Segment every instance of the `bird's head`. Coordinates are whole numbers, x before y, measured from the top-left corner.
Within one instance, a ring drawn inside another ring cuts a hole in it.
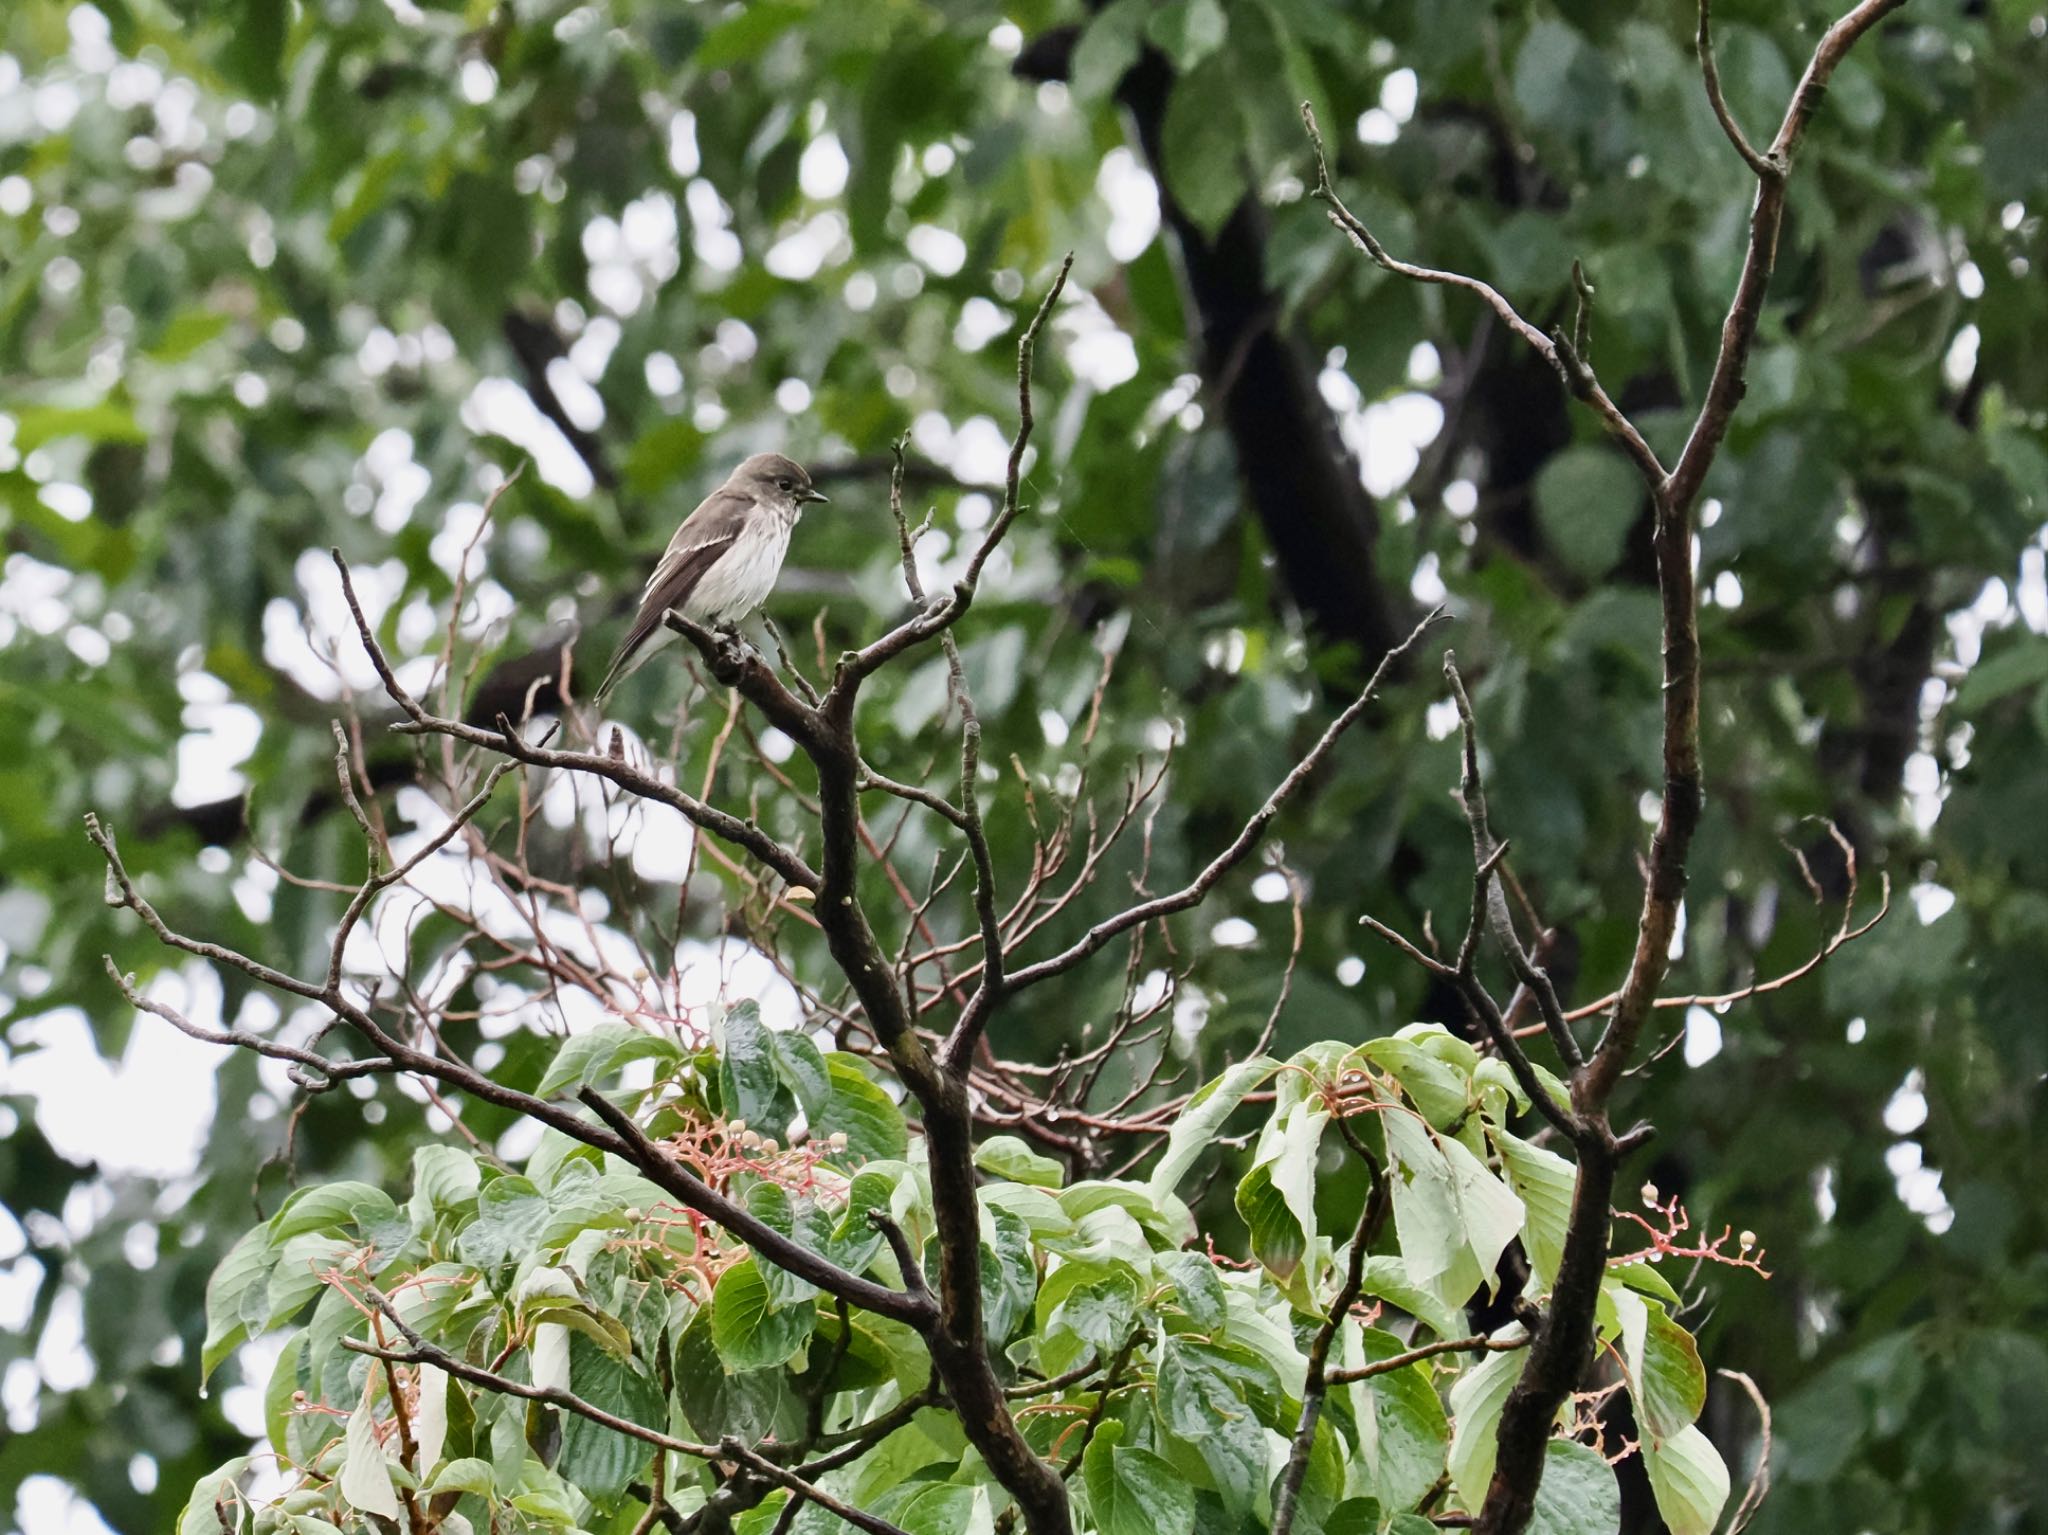
[[[828,498],[816,490],[807,471],[788,457],[777,453],[765,453],[752,456],[743,462],[733,474],[731,483],[737,488],[750,494],[757,502],[783,505],[795,509],[807,503],[826,503]]]

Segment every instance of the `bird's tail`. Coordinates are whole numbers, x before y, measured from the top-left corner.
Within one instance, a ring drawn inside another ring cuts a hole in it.
[[[658,612],[650,616],[644,613],[638,616],[617,651],[603,680],[592,697],[592,707],[601,708],[614,688],[634,669],[634,662],[650,637],[655,633],[662,615]]]

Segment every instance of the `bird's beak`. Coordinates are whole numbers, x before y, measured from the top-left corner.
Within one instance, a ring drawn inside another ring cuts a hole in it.
[[[799,503],[812,503],[829,504],[829,498],[814,488],[807,487],[799,492],[798,497]]]

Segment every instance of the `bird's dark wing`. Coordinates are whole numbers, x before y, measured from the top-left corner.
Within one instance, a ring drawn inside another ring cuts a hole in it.
[[[595,697],[600,702],[622,676],[631,659],[660,629],[667,611],[683,604],[712,565],[727,552],[743,528],[754,503],[746,493],[722,486],[701,504],[680,526],[646,585],[641,606]]]

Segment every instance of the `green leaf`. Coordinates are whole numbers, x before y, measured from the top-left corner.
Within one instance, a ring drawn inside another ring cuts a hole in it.
[[[249,1320],[252,1333],[263,1332],[284,1324],[311,1298],[324,1289],[323,1274],[340,1264],[357,1246],[345,1238],[308,1234],[291,1239],[276,1253],[267,1286],[260,1304],[253,1290],[245,1301],[245,1319]]]
[[[771,1063],[778,1081],[788,1090],[804,1113],[808,1124],[815,1134],[822,1118],[829,1115],[832,1099],[832,1080],[826,1060],[816,1045],[807,1035],[794,1031],[770,1031],[767,1036]]]
[[[166,364],[182,361],[224,333],[232,323],[232,317],[223,311],[193,307],[180,310],[173,315],[144,350],[146,356],[157,362]]]
[[[1362,1294],[1388,1302],[1412,1315],[1443,1338],[1466,1336],[1469,1330],[1456,1309],[1414,1282],[1403,1259],[1393,1255],[1375,1255],[1367,1258],[1362,1271]]]
[[[415,1150],[412,1166],[413,1193],[407,1207],[415,1230],[424,1230],[430,1225],[436,1212],[461,1209],[475,1201],[480,1185],[480,1172],[474,1156],[454,1146],[428,1143]]]
[[[1396,1036],[1372,1040],[1360,1047],[1360,1055],[1394,1075],[1404,1092],[1433,1127],[1445,1131],[1467,1116],[1470,1095],[1466,1079],[1417,1041]]]
[[[343,1461],[336,1482],[343,1499],[354,1509],[397,1522],[401,1514],[400,1503],[392,1483],[390,1462],[376,1428],[373,1401],[376,1375],[367,1376],[364,1395],[348,1420]]]
[[[1511,1190],[1460,1140],[1444,1136],[1439,1143],[1452,1171],[1459,1203],[1460,1217],[1477,1267],[1490,1289],[1496,1284],[1495,1272],[1502,1251],[1522,1230],[1525,1219],[1524,1207]]]
[[[226,8],[233,18],[224,45],[217,56],[223,73],[250,96],[263,100],[276,99],[283,87],[283,63],[291,17],[291,8],[280,0],[230,0]]]
[[[715,1347],[713,1306],[696,1310],[676,1342],[673,1368],[678,1402],[698,1438],[714,1440],[730,1432],[751,1441],[773,1434],[786,1437],[802,1429],[801,1407],[789,1386],[789,1378],[779,1369],[731,1373]]]
[[[266,1228],[258,1226],[238,1240],[209,1277],[204,1305],[208,1328],[201,1352],[201,1380],[202,1386],[220,1362],[250,1335],[243,1317],[243,1299],[252,1292],[266,1294],[273,1257]]]
[[[1097,1530],[1103,1535],[1193,1535],[1196,1500],[1185,1479],[1169,1463],[1151,1452],[1121,1445],[1126,1431],[1120,1422],[1104,1421],[1098,1426],[1083,1456],[1082,1475]]]
[[[1211,234],[1218,230],[1247,193],[1242,122],[1236,109],[1237,89],[1226,55],[1219,52],[1193,71],[1177,76],[1170,95],[1162,131],[1166,178],[1171,195],[1198,227]]]
[[[476,1219],[463,1231],[457,1243],[457,1254],[466,1262],[485,1270],[528,1256],[535,1250],[554,1216],[548,1198],[528,1179],[515,1175],[500,1176],[480,1188]]]
[[[808,1302],[774,1310],[772,1295],[755,1258],[749,1257],[720,1276],[714,1291],[712,1336],[718,1355],[729,1370],[742,1371],[781,1366],[808,1343],[816,1321],[816,1306]]]
[[[1620,1493],[1613,1468],[1593,1449],[1573,1441],[1553,1438],[1545,1446],[1545,1463],[1528,1528],[1529,1535],[1615,1535],[1621,1524]]]
[[[1254,1150],[1252,1168],[1239,1183],[1236,1205],[1250,1230],[1253,1253],[1283,1282],[1295,1273],[1304,1254],[1312,1248],[1316,1240],[1315,1169],[1321,1137],[1330,1115],[1319,1099],[1304,1099],[1269,1119]]]
[[[303,1331],[291,1338],[280,1354],[272,1372],[264,1395],[264,1415],[267,1440],[279,1456],[289,1459],[291,1455],[289,1436],[295,1397],[301,1386],[301,1367],[306,1353],[308,1340]]]
[[[1200,1331],[1213,1332],[1223,1325],[1226,1315],[1226,1302],[1222,1282],[1215,1265],[1205,1255],[1195,1252],[1175,1251],[1155,1255],[1154,1262],[1158,1277],[1170,1288],[1170,1297]]]
[[[980,1243],[984,1330],[992,1352],[999,1352],[1018,1323],[1031,1311],[1037,1287],[1037,1274],[1028,1228],[1021,1218],[999,1207],[988,1212],[994,1240]]]
[[[1420,1363],[1354,1384],[1354,1401],[1368,1404],[1353,1413],[1360,1421],[1360,1438],[1375,1497],[1382,1507],[1414,1507],[1443,1472],[1449,1425],[1428,1367]],[[1375,1363],[1406,1351],[1408,1343],[1381,1328],[1356,1330],[1357,1363]]]
[[[1138,57],[1152,0],[1117,0],[1094,14],[1074,46],[1068,73],[1070,87],[1076,99],[1085,104],[1105,99],[1112,93]]]
[[[1694,1423],[1704,1406],[1708,1382],[1694,1337],[1657,1302],[1646,1302],[1647,1324],[1638,1354],[1628,1359],[1637,1414],[1644,1443],[1669,1439]]]
[[[762,1134],[779,1137],[785,1133],[794,1103],[779,1075],[769,1030],[761,1023],[758,1004],[745,999],[726,1010],[717,1027],[720,1090],[724,1116],[730,1121],[741,1121]]]
[[[533,1093],[543,1098],[593,1085],[628,1063],[644,1059],[657,1059],[673,1065],[684,1057],[679,1044],[659,1034],[621,1020],[600,1023],[564,1041]]]
[[[111,400],[81,407],[31,406],[13,411],[15,426],[12,446],[23,455],[53,441],[75,436],[96,443],[146,443],[149,435],[128,406]]]
[[[887,1518],[908,1535],[980,1535],[993,1530],[993,1520],[986,1487],[948,1483],[912,1482],[898,1489],[895,1496],[882,1501]],[[846,1527],[835,1519],[832,1523],[842,1529]]]
[[[1054,1307],[1042,1326],[1045,1334],[1069,1334],[1093,1347],[1099,1358],[1107,1359],[1120,1349],[1135,1324],[1140,1298],[1138,1277],[1122,1264],[1116,1264],[1104,1276],[1074,1285]]]
[[[1065,1169],[1054,1159],[1034,1153],[1018,1136],[999,1135],[990,1138],[975,1149],[974,1166],[994,1176],[1033,1186],[1056,1189],[1064,1183]]]
[[[248,1454],[233,1458],[210,1471],[196,1482],[178,1520],[177,1535],[223,1535],[216,1507],[216,1503],[225,1503],[231,1510],[237,1506],[238,1494],[236,1485],[253,1458]]]
[[[1620,557],[1627,533],[1635,523],[1644,498],[1644,485],[1634,469],[1613,450],[1603,445],[1576,444],[1551,457],[1538,474],[1533,487],[1538,523],[1546,543],[1571,573],[1587,581],[1605,574]]]
[[[814,1130],[821,1128],[827,1133],[843,1133],[848,1137],[845,1152],[834,1161],[898,1160],[907,1155],[909,1140],[902,1111],[886,1092],[869,1077],[854,1056],[835,1052],[825,1057],[830,1079],[830,1095]]]
[[[652,1461],[653,1447],[576,1413],[561,1414],[561,1449],[553,1469],[575,1489],[601,1502],[614,1498]],[[667,1406],[659,1387],[632,1362],[614,1355],[578,1333],[570,1338],[570,1388],[590,1404],[649,1429],[666,1430]]]
[[[457,1491],[473,1493],[488,1498],[496,1496],[496,1483],[490,1463],[480,1458],[466,1457],[450,1461],[439,1469],[422,1490],[429,1494]]]
[[[1235,1065],[1196,1092],[1176,1119],[1167,1139],[1166,1149],[1148,1181],[1154,1196],[1162,1198],[1176,1189],[1180,1181],[1204,1150],[1212,1145],[1222,1126],[1246,1095],[1261,1086],[1278,1067],[1278,1062],[1263,1055]]]
[[[1688,1426],[1659,1445],[1643,1443],[1643,1453],[1657,1508],[1673,1535],[1712,1535],[1730,1491],[1729,1473],[1717,1450],[1696,1426]]]
[[[288,1197],[268,1225],[268,1238],[273,1248],[281,1247],[288,1240],[308,1233],[337,1231],[350,1224],[395,1219],[396,1206],[383,1190],[365,1182],[341,1182],[301,1188]]]
[[[1231,1514],[1242,1519],[1250,1513],[1267,1484],[1268,1459],[1265,1430],[1227,1375],[1217,1368],[1214,1357],[1174,1345],[1171,1339],[1162,1339],[1158,1353],[1155,1410],[1170,1451],[1183,1469],[1214,1485]]]
[[[745,1202],[749,1211],[775,1230],[810,1251],[823,1253],[832,1240],[832,1221],[809,1198],[795,1199],[781,1185],[761,1182],[748,1189]],[[769,1291],[771,1307],[777,1309],[816,1298],[818,1291],[812,1283],[772,1263],[759,1264],[759,1272]]]
[[[1398,1244],[1411,1281],[1453,1304],[1460,1302],[1483,1278],[1472,1255],[1459,1203],[1458,1180],[1443,1150],[1419,1118],[1398,1109],[1379,1115],[1384,1130]]]
[[[1577,1175],[1572,1163],[1553,1152],[1535,1146],[1496,1126],[1491,1134],[1510,1187],[1523,1203],[1527,1218],[1522,1234],[1533,1272],[1546,1288],[1554,1282],[1562,1256]]]
[[[1029,1229],[1034,1242],[1046,1245],[1064,1244],[1075,1235],[1076,1226],[1051,1189],[1022,1183],[1002,1182],[982,1185],[976,1192],[978,1201],[986,1208],[1006,1210],[1024,1222]]]
[[[2048,639],[2030,635],[1987,637],[1987,654],[1972,667],[1957,689],[1954,707],[1962,713],[1973,713],[2015,691],[2034,688],[2048,681]]]
[[[1224,45],[1228,29],[1227,18],[1219,0],[1169,0],[1154,10],[1145,27],[1145,36],[1166,54],[1178,72],[1184,73],[1193,69]]]
[[[1483,1505],[1496,1459],[1496,1436],[1505,1400],[1526,1365],[1526,1350],[1491,1353],[1457,1379],[1448,1396],[1453,1419],[1453,1431],[1447,1457],[1447,1469],[1467,1508],[1477,1509]],[[1496,1337],[1518,1334],[1521,1329],[1517,1327]]]
[[[1678,1293],[1653,1265],[1643,1259],[1611,1267],[1607,1277],[1619,1280],[1629,1288],[1663,1301],[1668,1306],[1675,1307],[1682,1304]]]

